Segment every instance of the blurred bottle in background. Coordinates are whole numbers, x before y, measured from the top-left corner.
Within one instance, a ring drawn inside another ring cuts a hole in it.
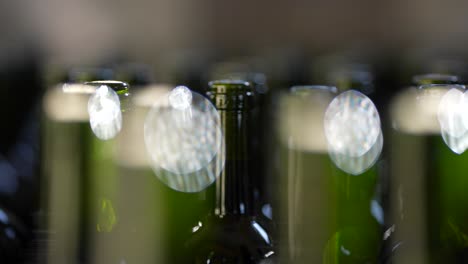
[[[455,84],[460,80],[457,76],[438,74],[427,74],[413,77],[414,85],[402,91],[394,98],[390,109],[391,113],[393,130],[391,134],[392,146],[391,150],[392,196],[392,217],[395,222],[395,242],[394,263],[465,263],[467,259],[467,251],[465,242],[466,203],[462,189],[465,184],[466,158],[464,153],[466,146],[464,119],[464,86]]]
[[[45,247],[38,249],[46,253],[41,260],[45,263],[98,263],[157,262],[162,257],[157,236],[159,224],[156,212],[160,210],[158,196],[150,184],[155,177],[134,176],[126,171],[121,165],[125,159],[123,151],[134,143],[128,136],[128,132],[122,134],[122,126],[130,122],[130,104],[128,84],[116,81],[98,81],[84,84],[72,83],[58,85],[49,89],[44,98],[44,117],[43,148],[44,154],[42,203],[45,213],[44,226],[48,233]]]
[[[291,88],[291,92],[280,97],[278,108],[279,121],[278,126],[278,146],[280,165],[277,175],[278,179],[277,188],[279,215],[278,219],[280,247],[279,252],[281,260],[286,263],[379,263],[382,252],[382,238],[384,226],[383,211],[378,201],[381,194],[377,189],[379,177],[375,163],[378,159],[383,145],[381,131],[377,111],[369,99],[357,91],[348,91],[335,98],[337,91],[336,87],[322,86],[300,86]],[[346,118],[352,118],[355,113],[354,118],[369,118],[366,122],[370,127],[362,129],[361,139],[356,138],[354,143],[348,140],[358,134],[345,128]],[[363,140],[368,140],[367,150],[358,145]],[[353,102],[347,106],[342,102]],[[339,134],[345,130],[349,132]]]
[[[142,138],[138,141],[146,147],[144,153],[134,145],[131,149],[134,156],[147,155],[148,165],[138,170],[154,176],[154,182],[151,186],[159,196],[158,201],[164,206],[157,214],[158,218],[164,223],[165,231],[158,235],[162,243],[162,249],[165,253],[165,263],[190,263],[194,255],[186,252],[186,243],[204,218],[210,211],[213,200],[209,197],[207,188],[213,183],[222,167],[211,154],[218,155],[215,142],[220,139],[221,135],[212,130],[215,122],[210,115],[214,113],[215,109],[207,99],[183,86],[174,87],[170,85],[162,84],[156,85],[145,86],[137,95],[135,105],[138,116],[129,127]],[[179,109],[181,102],[185,102],[187,109]],[[205,160],[205,154],[210,158]],[[201,162],[201,160],[208,162],[208,164]],[[184,95],[190,95],[187,99]],[[139,120],[138,124],[135,120]]]
[[[388,70],[378,64],[382,59],[375,50],[351,49],[325,56],[318,57],[312,65],[311,72],[311,80],[315,79],[336,87],[342,92],[352,90],[358,91],[364,95],[368,96],[378,111],[383,139],[387,138],[388,114],[387,108],[392,91],[388,91],[388,85],[385,80],[385,75],[389,75]],[[378,178],[375,189],[376,190],[375,201],[384,213],[383,221],[384,221],[383,227],[387,230],[391,228],[392,224],[389,218],[385,216],[389,209],[389,183],[391,180],[389,173],[388,158],[388,146],[392,143],[387,140],[383,140],[382,152],[375,164],[375,168],[377,172]],[[391,240],[385,239],[385,249],[389,248],[387,245]]]

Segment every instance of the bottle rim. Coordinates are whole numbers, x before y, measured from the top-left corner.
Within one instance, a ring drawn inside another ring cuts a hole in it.
[[[117,94],[128,93],[129,91],[129,84],[125,82],[114,80],[97,80],[93,81],[83,83],[86,85],[96,86],[101,85],[105,85],[113,89]]]
[[[445,88],[443,87],[451,88],[460,89],[458,90],[464,91],[466,90],[466,86],[465,85],[457,84],[422,84],[424,85],[420,85],[416,88],[419,90],[423,90],[437,88]]]
[[[244,80],[236,79],[221,79],[223,80],[217,80],[211,81],[207,84],[210,86],[217,85],[241,85],[250,86],[250,82]]]
[[[434,80],[440,82],[446,81],[446,84],[456,83],[460,81],[460,79],[458,76],[449,74],[432,73],[428,73],[426,74],[422,74],[416,75],[412,77],[412,82],[416,84],[424,85],[424,83],[422,84],[421,83],[426,80]]]

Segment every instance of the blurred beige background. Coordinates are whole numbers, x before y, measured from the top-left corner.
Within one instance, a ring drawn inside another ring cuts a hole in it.
[[[90,63],[115,53],[123,53],[133,59],[149,63],[154,63],[181,51],[206,52],[216,49],[227,51],[261,50],[279,47],[298,47],[313,50],[324,50],[346,47],[350,45],[365,45],[372,48],[409,48],[413,49],[438,47],[463,50],[468,41],[468,17],[465,13],[468,7],[468,2],[455,0],[405,0],[383,1],[359,0],[355,1],[331,0],[250,1],[246,0],[229,1],[203,0],[196,1],[182,0],[136,0],[132,1],[114,0],[39,0],[35,1],[5,1],[0,4],[2,40],[0,44],[0,54],[13,54],[16,50],[33,45],[39,47],[50,61],[64,63]]]

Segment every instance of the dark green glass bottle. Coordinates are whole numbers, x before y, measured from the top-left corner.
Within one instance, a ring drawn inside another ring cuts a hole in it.
[[[355,173],[345,172],[330,158],[324,125],[325,113],[337,91],[336,87],[322,86],[301,86],[291,88],[290,92],[279,97],[279,136],[278,148],[280,165],[277,177],[279,177],[278,192],[280,197],[278,219],[280,246],[279,252],[282,263],[379,263],[381,252],[383,228],[383,218],[382,209],[376,200],[379,177],[377,167],[372,163],[364,170],[360,170]]]
[[[466,183],[466,156],[463,145],[464,131],[460,130],[453,130],[445,133],[443,123],[449,120],[452,128],[461,127],[461,119],[457,119],[457,114],[461,118],[464,114],[455,112],[447,113],[442,104],[449,93],[461,96],[465,87],[455,84],[459,81],[457,76],[437,74],[418,75],[413,78],[414,86],[408,88],[397,95],[393,100],[390,108],[393,127],[391,135],[392,146],[390,152],[392,184],[392,218],[395,224],[393,239],[397,249],[393,253],[393,263],[465,263],[468,259],[468,249],[465,238],[467,233],[466,224],[467,217],[464,213],[468,203],[464,197],[463,187]],[[461,102],[452,101],[450,107]],[[444,121],[448,114],[451,118]]]
[[[271,234],[268,231],[268,220],[256,208],[254,200],[254,180],[253,169],[256,157],[252,144],[252,123],[257,121],[252,118],[251,113],[256,107],[256,97],[254,88],[249,82],[228,80],[229,81],[214,81],[209,83],[209,88],[206,94],[216,106],[220,115],[222,130],[224,135],[226,160],[224,168],[212,189],[208,191],[208,200],[214,201],[212,212],[196,226],[194,227],[192,236],[186,244],[193,257],[191,263],[263,263],[275,257],[275,253]]]
[[[270,149],[269,143],[271,136],[270,132],[272,124],[271,121],[271,93],[266,75],[260,72],[256,72],[252,62],[247,62],[234,60],[233,62],[218,63],[214,65],[210,75],[210,80],[244,80],[249,82],[253,85],[257,95],[257,103],[258,107],[252,111],[251,115],[258,120],[252,130],[256,135],[252,135],[252,145],[256,148],[255,153],[259,153],[254,165],[255,185],[256,189],[254,195],[256,206],[260,207],[263,214],[272,220],[273,214],[271,204],[273,199],[272,186],[273,182],[268,180],[271,173],[267,165]]]

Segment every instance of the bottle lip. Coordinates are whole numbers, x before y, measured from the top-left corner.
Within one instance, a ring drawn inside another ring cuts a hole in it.
[[[466,88],[465,85],[457,84],[422,84],[424,85],[420,85],[416,88],[419,90],[422,90],[442,88],[453,88],[458,89],[462,91],[465,91]]]
[[[418,85],[435,84],[456,84],[460,80],[458,76],[454,75],[447,74],[433,73],[428,73],[426,74],[422,74],[413,76],[412,81],[413,83]]]
[[[218,110],[244,110],[251,109],[255,107],[256,97],[256,93],[253,86],[250,82],[243,80],[217,80],[209,82],[209,88],[206,94],[214,104]]]
[[[129,84],[125,82],[113,80],[98,80],[94,81],[88,82],[83,83],[86,85],[97,86],[104,85],[108,86],[114,90],[117,94],[126,93],[129,91]]]
[[[337,93],[338,89],[334,86],[324,85],[296,85],[298,86],[293,86],[289,88],[290,92],[295,93],[299,93],[309,91],[318,91],[316,90],[324,91],[328,91],[333,93]]]
[[[96,88],[96,89],[101,86],[103,85],[107,86],[113,90],[115,92],[116,92],[119,97],[121,105],[121,110],[122,112],[126,112],[132,109],[132,102],[130,101],[130,97],[131,95],[129,89],[129,84],[125,82],[114,80],[95,80],[97,81],[85,82],[84,85],[92,86]]]
[[[217,80],[211,81],[207,84],[210,86],[219,85],[238,85],[247,86],[251,86],[251,85],[248,81],[232,79],[225,79],[221,80]]]

